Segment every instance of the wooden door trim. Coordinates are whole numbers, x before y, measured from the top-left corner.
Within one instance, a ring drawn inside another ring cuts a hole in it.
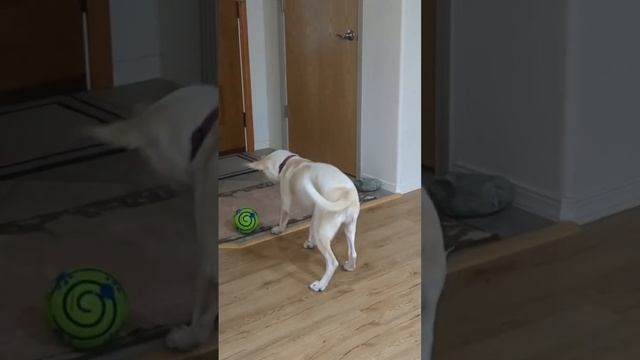
[[[219,146],[219,151],[232,150],[240,148],[244,151],[250,151],[254,149],[254,141],[251,90],[248,50],[247,17],[246,4],[241,0],[221,0],[215,2],[217,7],[218,28],[217,32],[218,42],[218,79],[220,111],[221,120],[220,124],[222,137]]]
[[[364,11],[364,0],[358,0],[358,29],[357,70],[356,78],[357,84],[356,107],[357,114],[356,115],[356,172],[355,176],[359,178],[363,176],[362,161],[362,115],[363,71],[363,45],[362,38],[364,31],[364,19],[363,15]]]
[[[285,11],[284,4],[285,0],[280,0],[278,3],[278,30],[279,52],[279,68],[280,74],[279,78],[280,82],[281,114],[281,125],[280,129],[282,138],[281,143],[283,149],[289,150],[289,139],[288,116],[287,112],[285,110],[288,106],[288,95],[286,60],[286,40],[285,42],[286,33],[284,11]]]
[[[84,3],[86,13],[87,27],[87,35],[90,75],[90,83],[92,89],[103,89],[113,87],[113,65],[111,43],[110,9],[109,0],[86,0]]]
[[[452,5],[450,1],[446,0],[436,0],[436,5],[435,17],[436,25],[435,64],[436,70],[435,87],[435,171],[437,175],[445,174],[450,171],[451,165],[450,111],[450,98],[449,94],[450,86],[450,49],[451,17]]]
[[[243,96],[244,100],[245,126],[245,147],[247,152],[251,152],[255,151],[255,141],[253,117],[252,96],[251,91],[250,60],[248,33],[248,20],[246,4],[246,0],[236,0],[238,8],[238,16],[240,28],[240,32],[239,36],[240,42],[240,54],[242,70]]]
[[[421,166],[433,169],[437,167],[438,149],[437,143],[439,137],[436,130],[437,114],[436,116],[437,51],[437,0],[427,0],[422,3],[422,51],[421,55],[422,61],[422,87],[421,100],[422,104],[421,115]]]
[[[36,98],[47,97],[86,90],[86,71],[83,23],[83,7],[80,1],[65,1],[58,4],[50,2],[30,1],[8,1],[6,5],[2,5],[3,27],[2,45],[7,47],[7,56],[1,55],[3,59],[2,64],[6,73],[0,81],[0,95],[2,103],[24,102]],[[28,26],[35,21],[41,26]]]

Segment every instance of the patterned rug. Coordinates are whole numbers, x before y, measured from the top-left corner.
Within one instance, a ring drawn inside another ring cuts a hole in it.
[[[192,285],[196,272],[194,261],[198,254],[193,223],[193,196],[189,193],[179,193],[167,187],[157,187],[30,218],[0,224],[0,280],[6,289],[11,289],[11,296],[3,297],[0,311],[0,359],[76,359],[85,357],[64,345],[46,322],[44,305],[46,293],[56,277],[63,270],[87,267],[103,269],[118,278],[127,292],[130,310],[129,320],[113,348],[162,335],[168,327],[189,320],[193,298]]]
[[[226,242],[249,238],[268,231],[279,222],[280,197],[279,187],[270,182],[266,182],[237,190],[227,192],[219,195],[219,242]],[[186,197],[188,201],[190,196],[166,186],[161,186],[153,188],[146,189],[64,210],[36,216],[22,220],[0,223],[0,235],[15,235],[46,231],[48,224],[66,216],[92,218],[128,209],[137,208],[167,201],[180,197]],[[246,235],[236,231],[230,214],[234,214],[237,208],[250,207],[256,209],[260,217],[260,226],[254,233]],[[310,210],[294,207],[291,212],[291,217],[288,224],[292,225],[309,219],[311,215]],[[386,194],[377,193],[359,193],[360,202],[363,203],[377,199]]]
[[[490,233],[458,220],[450,218],[440,214],[440,220],[442,228],[445,245],[445,250],[449,253],[465,248],[474,246],[497,240],[500,238],[498,234]]]
[[[116,114],[104,109],[87,104],[69,96],[61,96],[52,98],[14,105],[0,107],[0,180],[9,179],[36,172],[116,153],[123,150],[107,145],[98,143],[82,134],[81,129],[86,126],[91,126],[108,123],[120,117]]]
[[[279,223],[280,209],[280,194],[279,187],[270,182],[263,183],[236,190],[223,193],[219,195],[219,243],[228,242],[232,241],[243,240],[263,234]],[[234,226],[232,216],[238,208],[244,207],[249,207],[255,209],[259,216],[260,222],[260,226],[254,233],[247,235],[242,234],[237,231]],[[311,210],[300,208],[294,206],[291,210],[290,221],[289,219],[288,226],[308,220],[311,216]],[[376,199],[385,195],[379,192],[374,193],[360,193],[360,202],[363,203]]]
[[[0,278],[5,287],[11,289],[12,295],[4,299],[0,314],[0,359],[16,359],[20,358],[53,360],[86,359],[89,355],[75,352],[65,346],[50,329],[44,319],[43,297],[58,273],[63,270],[90,266],[103,269],[115,275],[127,290],[130,308],[130,320],[117,341],[105,351],[160,337],[166,333],[168,327],[186,321],[189,317],[193,300],[192,283],[196,270],[193,260],[197,254],[192,213],[192,193],[179,192],[164,185],[20,220],[0,223]],[[269,206],[261,210],[264,221],[260,231],[268,231],[279,208],[279,188],[271,183],[262,184],[222,194],[219,200],[223,209],[236,201],[244,204],[258,196]],[[310,216],[304,212],[294,214],[292,223],[304,221]],[[361,202],[372,201],[377,195],[361,195]],[[32,259],[33,263],[27,264],[24,259]],[[234,240],[228,236],[225,241]]]
[[[252,169],[246,166],[250,163],[257,160],[255,158],[244,152],[227,155],[221,156],[220,155],[218,163],[218,178],[221,180],[234,177],[248,173],[257,172],[257,170]]]

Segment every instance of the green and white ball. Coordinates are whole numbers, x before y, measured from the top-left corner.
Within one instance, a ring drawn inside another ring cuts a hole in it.
[[[49,293],[47,311],[49,320],[54,329],[61,334],[62,338],[73,347],[80,350],[87,350],[99,347],[106,344],[116,336],[128,318],[128,306],[124,290],[117,280],[111,275],[103,271],[95,269],[79,269],[61,273],[56,279],[54,286]]]
[[[249,208],[241,208],[236,210],[234,217],[234,224],[236,228],[240,233],[245,234],[249,234],[256,230],[259,226],[259,218],[257,213],[255,209]]]

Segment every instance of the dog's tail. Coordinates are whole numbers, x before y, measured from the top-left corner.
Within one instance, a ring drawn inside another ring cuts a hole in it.
[[[351,205],[356,201],[359,201],[357,192],[345,187],[334,190],[339,193],[338,200],[336,201],[331,201],[327,199],[321,194],[320,194],[311,181],[306,181],[304,181],[304,188],[313,200],[315,204],[328,211],[336,212],[344,209]]]
[[[143,136],[130,119],[126,121],[121,121],[107,125],[95,127],[85,128],[85,133],[90,136],[102,142],[113,145],[133,149],[143,146]]]

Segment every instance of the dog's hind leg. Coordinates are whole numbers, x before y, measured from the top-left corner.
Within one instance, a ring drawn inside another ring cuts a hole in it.
[[[343,264],[343,268],[347,271],[354,271],[356,268],[356,263],[357,255],[355,245],[356,226],[357,222],[357,216],[355,216],[345,224],[344,229],[348,247],[348,260]]]
[[[321,279],[310,284],[310,288],[315,291],[323,291],[328,285],[335,271],[338,266],[338,262],[331,248],[331,242],[341,224],[332,216],[327,216],[320,211],[316,216],[321,216],[325,215],[323,219],[319,219],[317,224],[313,229],[317,247],[324,257],[326,265],[324,274]]]

